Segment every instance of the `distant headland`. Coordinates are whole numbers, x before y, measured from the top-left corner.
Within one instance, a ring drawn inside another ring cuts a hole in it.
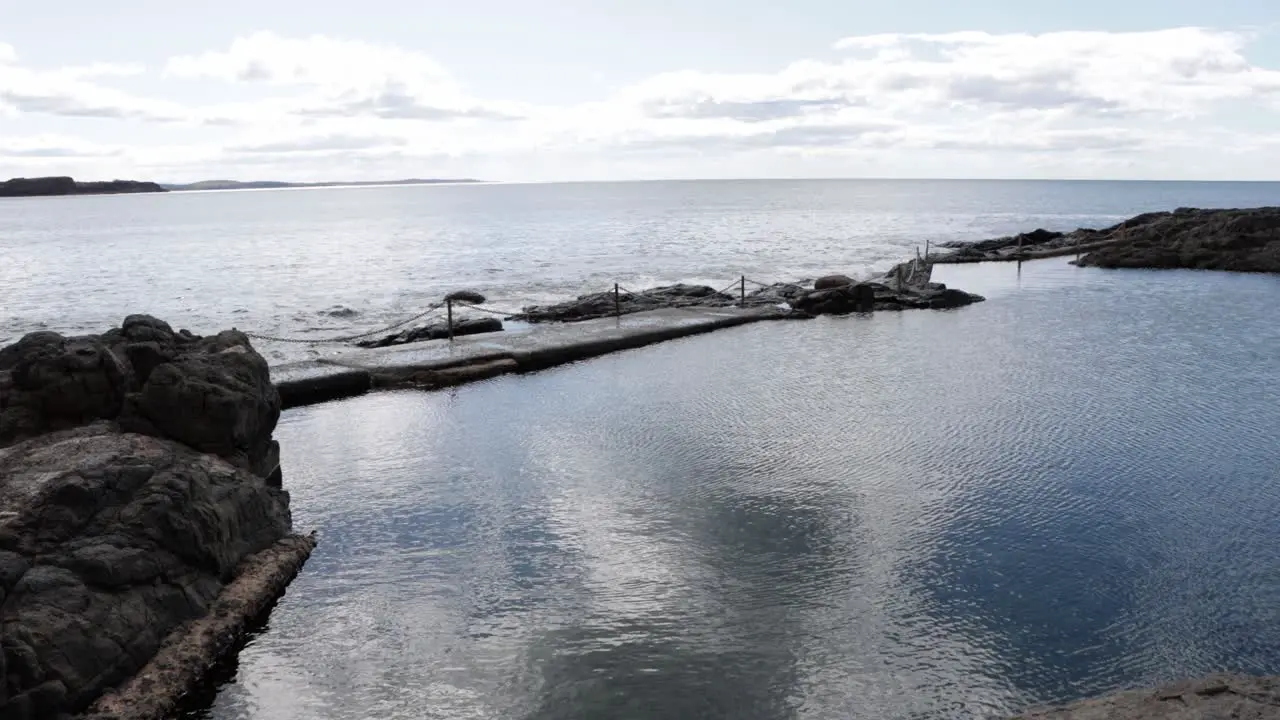
[[[118,180],[95,182],[79,182],[68,176],[15,178],[0,183],[0,197],[22,197],[138,193],[152,193],[176,191],[305,188],[356,186],[448,184],[461,183],[478,183],[483,181],[468,178],[456,179],[408,179],[384,181],[322,182],[304,182],[211,180],[184,184],[164,184],[146,181]]]
[[[68,195],[165,192],[165,188],[156,183],[126,180],[117,180],[97,182],[78,182],[67,176],[54,176],[56,177],[15,178],[0,183],[0,197],[62,196]]]
[[[481,180],[467,178],[453,179],[419,179],[418,178],[384,181],[345,181],[311,182],[253,181],[215,180],[202,181],[186,184],[162,184],[164,190],[177,191],[224,190],[255,189],[309,188],[334,187],[356,187],[367,186],[481,183]]]

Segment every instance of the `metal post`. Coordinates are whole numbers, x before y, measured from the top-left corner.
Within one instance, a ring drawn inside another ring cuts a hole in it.
[[[740,281],[740,307],[745,307],[745,275],[742,275]]]
[[[924,257],[927,262],[930,254],[930,240],[926,239],[925,253]]]
[[[452,342],[454,338],[453,306],[452,299],[446,300],[447,310],[448,339]]]
[[[620,317],[620,290],[619,285],[615,283],[614,293],[615,307],[615,317]]]

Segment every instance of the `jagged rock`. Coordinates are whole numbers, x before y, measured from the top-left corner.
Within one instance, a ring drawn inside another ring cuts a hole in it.
[[[247,337],[234,329],[205,339],[183,331],[176,334],[168,324],[147,315],[128,316],[120,328],[98,335],[67,338],[52,332],[32,333],[0,351],[0,447],[35,436],[104,419],[116,420],[125,430],[178,440],[197,450],[223,457],[237,466],[264,477],[273,473],[279,447],[270,439],[280,413],[280,397],[271,382],[266,361],[254,351]]]
[[[129,677],[151,658],[167,634],[204,612],[244,559],[283,539],[290,532],[289,496],[279,486],[279,448],[271,436],[281,410],[265,361],[241,332],[228,331],[203,339],[150,316],[134,315],[104,334],[68,338],[52,332],[33,333],[0,350],[0,716],[8,720],[45,720],[84,710],[103,690]]]
[[[104,690],[129,677],[150,659],[170,631],[203,613],[246,556],[265,549],[290,532],[289,494],[220,458],[200,453],[170,439],[121,432],[116,424],[102,421],[82,427],[44,435],[0,449],[0,670],[0,716],[8,720],[41,720],[83,710]],[[200,414],[199,406],[186,406],[189,413]]]
[[[1014,720],[1228,720],[1280,720],[1280,678],[1231,675],[1215,675],[1204,678],[1180,682],[1154,689],[1124,691],[1082,701],[1058,708],[1033,710],[1017,716]]]
[[[708,286],[678,284],[650,289],[637,294],[622,292],[616,298],[612,291],[581,296],[574,300],[553,305],[527,307],[519,314],[511,318],[533,323],[577,321],[669,307],[688,307],[692,306],[725,307],[736,305],[740,299],[720,292]]]
[[[363,341],[355,344],[361,347],[370,348],[384,347],[422,341],[444,339],[449,338],[448,322],[433,324],[396,333],[377,340]],[[453,333],[454,337],[476,334],[502,331],[504,328],[501,320],[495,317],[455,320]]]
[[[946,309],[959,307],[984,300],[981,296],[950,288],[940,283],[931,283],[918,287],[908,287],[900,292],[883,283],[867,282],[853,285],[809,292],[791,301],[792,308],[812,315],[911,309]]]
[[[1029,233],[974,242],[945,243],[954,252],[931,257],[932,261],[940,263],[961,263],[1034,259],[1083,253],[1078,265],[1118,268],[1177,268],[1280,273],[1280,207],[1249,209],[1208,209],[1180,208],[1172,212],[1144,213],[1104,229],[1083,228],[1067,233],[1039,229]]]
[[[1146,214],[1103,232],[1115,242],[1090,252],[1078,261],[1079,265],[1115,268],[1208,269],[1247,272],[1280,273],[1280,206],[1254,209],[1208,210],[1181,208],[1171,213]]]
[[[852,312],[866,312],[874,309],[877,286],[869,283],[856,283],[836,286],[824,289],[817,289],[791,300],[792,308],[810,314],[844,314]]]
[[[776,283],[772,285],[758,288],[746,295],[746,306],[753,307],[784,304],[810,291],[801,284],[792,283]]]
[[[814,290],[824,290],[852,285],[856,282],[851,278],[841,274],[834,274],[821,277],[814,281]]]

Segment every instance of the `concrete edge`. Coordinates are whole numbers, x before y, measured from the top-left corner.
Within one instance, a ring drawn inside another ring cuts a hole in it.
[[[783,319],[783,314],[762,313],[755,315],[733,315],[688,325],[681,325],[631,332],[618,336],[594,339],[556,347],[512,353],[520,372],[532,372],[624,350],[637,348],[678,338],[687,337],[766,320]]]
[[[370,371],[359,369],[351,369],[346,371],[327,375],[281,382],[276,384],[281,400],[282,409],[314,404],[361,395],[373,388],[373,381]]]
[[[340,363],[329,360],[320,361],[337,369],[346,368],[332,374],[281,382],[276,385],[282,399],[282,410],[359,396],[375,389],[414,388],[427,390],[460,385],[511,373],[533,372],[619,351],[637,348],[666,341],[767,320],[808,319],[808,314],[780,311],[732,315],[682,325],[630,330],[622,334],[529,351],[502,351],[417,365],[379,368],[358,367],[353,363]]]
[[[247,557],[241,564],[237,575],[221,592],[204,615],[179,627],[168,635],[150,661],[137,673],[114,690],[102,695],[79,720],[164,720],[176,709],[183,698],[199,684],[209,669],[243,637],[251,622],[281,596],[309,557],[317,542],[313,535],[289,535],[267,549]]]

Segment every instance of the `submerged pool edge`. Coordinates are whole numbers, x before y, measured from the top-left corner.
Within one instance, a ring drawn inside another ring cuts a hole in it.
[[[474,382],[510,373],[533,372],[616,352],[763,321],[808,319],[812,316],[776,308],[671,308],[630,314],[626,316],[555,325],[539,326],[516,332],[472,336],[385,348],[348,351],[334,357],[273,367],[271,373],[281,397],[283,410],[358,396],[375,389],[410,388],[429,390]]]

